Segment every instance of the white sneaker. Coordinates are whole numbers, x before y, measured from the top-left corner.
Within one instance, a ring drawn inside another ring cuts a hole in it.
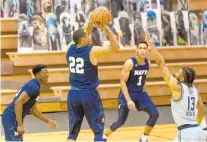
[[[148,142],[148,135],[142,135],[142,136],[139,141],[140,142]]]
[[[104,133],[103,136],[103,141],[107,141],[107,137]]]

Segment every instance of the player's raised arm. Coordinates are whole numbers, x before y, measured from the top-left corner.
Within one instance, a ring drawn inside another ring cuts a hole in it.
[[[180,98],[181,94],[182,93],[179,93],[181,90],[180,86],[178,84],[178,80],[171,75],[169,70],[166,64],[164,59],[160,53],[158,51],[156,47],[151,39],[151,38],[148,31],[146,33],[146,40],[150,48],[150,51],[153,58],[156,62],[158,66],[158,68],[159,66],[162,72],[162,75],[165,81],[170,88],[172,92],[173,98],[174,100],[178,100]]]
[[[125,63],[123,68],[121,72],[121,77],[120,82],[122,91],[127,102],[128,108],[131,110],[136,110],[136,108],[134,102],[131,100],[128,90],[126,83],[129,77],[130,73],[130,71],[131,71],[133,67],[133,63],[131,59],[128,59]]]
[[[99,46],[94,46],[91,51],[91,55],[93,58],[97,58],[111,54],[117,52],[120,48],[120,46],[117,40],[115,35],[113,33],[109,28],[108,26],[104,25],[100,27],[99,28],[103,30],[104,30],[109,38],[110,44],[111,45],[101,47]]]
[[[89,21],[84,28],[86,31],[87,29],[88,34],[90,34],[91,33],[93,28],[93,24],[91,19],[91,17]]]

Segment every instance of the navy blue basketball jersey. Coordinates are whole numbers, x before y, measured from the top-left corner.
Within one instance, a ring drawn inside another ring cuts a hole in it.
[[[97,66],[94,66],[90,61],[90,52],[92,48],[92,46],[86,46],[79,48],[74,44],[72,44],[69,48],[66,57],[66,59],[68,63],[70,72],[69,83],[70,81],[71,86],[81,89],[95,89],[99,84],[98,74],[98,70]]]
[[[15,115],[15,108],[14,110],[15,101],[19,98],[17,97],[21,96],[22,92],[26,92],[30,98],[23,106],[22,117],[24,118],[29,112],[35,104],[37,101],[38,97],[40,93],[40,86],[38,80],[34,79],[31,80],[21,87],[18,91],[13,100],[8,106],[6,109],[6,110],[14,113]]]
[[[145,59],[145,64],[143,65],[139,65],[135,57],[132,57],[131,59],[133,63],[133,67],[131,71],[130,72],[130,73],[127,83],[126,82],[129,91],[143,91],[144,86],[145,84],[146,76],[148,72],[149,68],[149,64],[147,59]]]

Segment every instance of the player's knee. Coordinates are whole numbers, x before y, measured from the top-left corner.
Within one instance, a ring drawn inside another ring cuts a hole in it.
[[[76,140],[78,136],[78,132],[70,132],[68,137],[68,141],[71,140]]]
[[[156,120],[157,120],[159,116],[159,113],[156,108],[155,112],[154,110],[151,115],[153,119],[154,118]]]
[[[159,117],[159,113],[157,109],[154,105],[152,107],[152,105],[148,108],[148,112],[151,118],[152,116],[153,119],[157,119]]]
[[[150,124],[148,125],[153,126],[156,124],[156,123],[159,116],[159,112],[157,111],[153,111],[150,116]]]

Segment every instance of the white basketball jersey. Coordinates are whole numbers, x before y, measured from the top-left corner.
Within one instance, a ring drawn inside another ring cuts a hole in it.
[[[181,98],[177,101],[173,101],[175,100],[171,99],[171,107],[172,113],[174,120],[178,127],[187,124],[197,124],[196,117],[197,117],[196,113],[197,109],[198,97],[197,89],[193,86],[189,88],[187,85],[183,84],[181,84],[181,91],[182,89]]]

